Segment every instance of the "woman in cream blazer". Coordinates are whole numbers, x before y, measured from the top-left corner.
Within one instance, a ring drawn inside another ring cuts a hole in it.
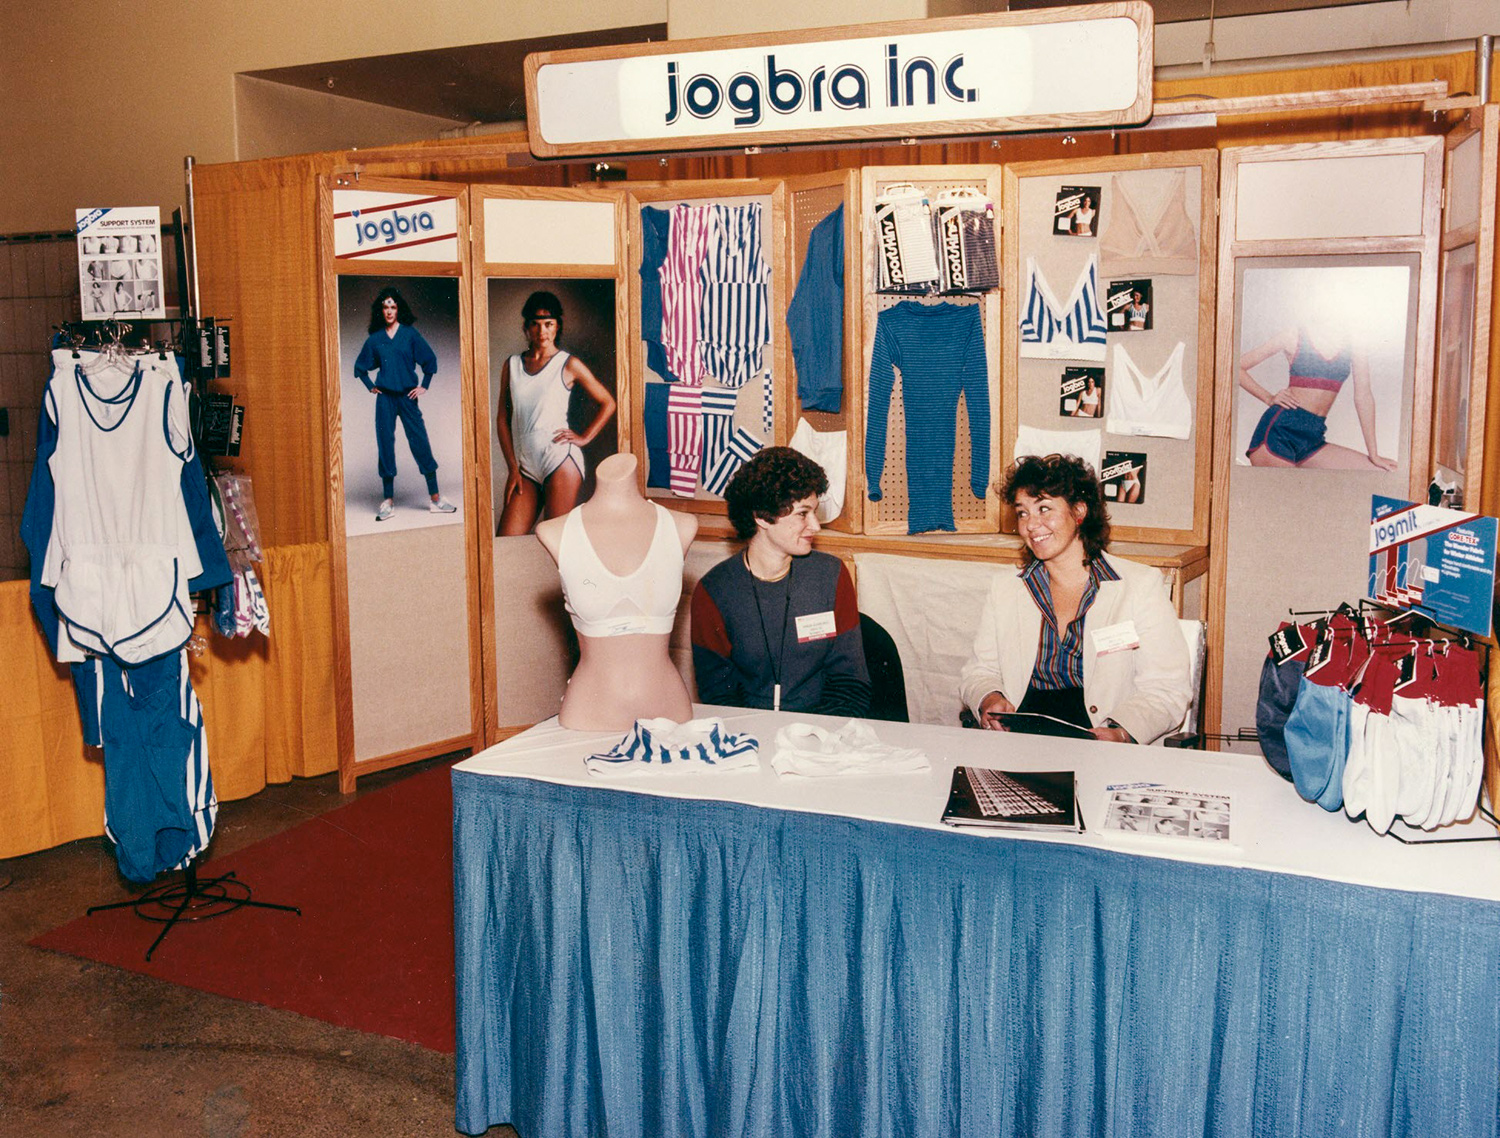
[[[1094,734],[1103,740],[1152,743],[1181,723],[1190,700],[1188,650],[1159,571],[1106,554],[1108,523],[1096,477],[1080,459],[1062,456],[1022,459],[1009,473],[1001,494],[1017,513],[1019,532],[1031,556],[1026,567],[999,572],[991,585],[980,619],[972,656],[961,675],[961,697],[986,728],[999,728],[998,712],[1037,710],[1091,724]],[[1081,709],[1077,688],[1045,692],[1034,681],[1050,666],[1054,677],[1067,669],[1062,662],[1069,647],[1081,660]],[[1080,632],[1075,629],[1071,645],[1039,661],[1045,644],[1057,645],[1086,604]],[[1044,638],[1044,617],[1036,597],[1038,590],[1057,611],[1057,623]],[[1053,710],[1056,696],[1072,697],[1073,716]]]

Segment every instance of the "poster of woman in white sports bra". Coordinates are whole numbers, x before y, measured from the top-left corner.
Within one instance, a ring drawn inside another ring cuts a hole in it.
[[[1402,264],[1320,264],[1297,267],[1244,267],[1241,278],[1237,318],[1237,364],[1236,461],[1242,465],[1374,471],[1395,471],[1402,442],[1405,377],[1411,367],[1411,268]]]
[[[340,276],[339,283],[340,407],[342,424],[345,524],[347,537],[463,522],[462,428],[458,281],[448,277]]]
[[[496,536],[528,535],[541,518],[563,516],[590,496],[597,463],[617,450],[615,285],[611,279],[522,280],[493,278],[489,283],[490,387],[493,504]]]

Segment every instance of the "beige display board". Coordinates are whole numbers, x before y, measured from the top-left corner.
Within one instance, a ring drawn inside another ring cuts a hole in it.
[[[785,396],[788,441],[793,441],[803,419],[815,434],[814,458],[827,468],[835,461],[842,461],[844,490],[842,507],[837,516],[824,523],[827,528],[843,532],[861,532],[863,521],[864,480],[862,463],[864,418],[863,387],[860,376],[863,307],[860,292],[860,177],[855,169],[826,174],[787,178],[786,262],[790,284],[788,306],[801,282],[813,231],[842,206],[843,213],[842,397],[837,411],[805,409],[800,394],[795,344],[789,344]],[[830,445],[841,432],[845,441],[841,460],[834,457],[837,448]],[[818,447],[819,436],[834,437]]]
[[[1209,622],[1208,730],[1232,733],[1254,726],[1258,685],[1269,636],[1291,612],[1325,611],[1364,596],[1366,535],[1372,494],[1417,499],[1425,492],[1429,462],[1443,157],[1441,137],[1234,148],[1223,151],[1216,390]],[[1314,194],[1341,213],[1332,236],[1322,236],[1306,201]],[[1375,236],[1350,235],[1350,218],[1364,218]],[[1252,218],[1254,239],[1244,239],[1236,225],[1240,218]],[[1247,188],[1274,201],[1242,201]],[[1400,200],[1384,200],[1403,186]]]
[[[665,505],[689,512],[724,515],[723,497],[704,488],[704,471],[700,473],[691,496],[677,494],[668,487],[650,485],[651,461],[644,422],[648,385],[657,385],[659,391],[682,385],[668,381],[649,365],[647,347],[642,338],[640,268],[644,249],[641,214],[643,206],[669,210],[678,205],[739,207],[755,203],[761,206],[761,251],[770,271],[768,306],[770,339],[761,352],[759,371],[735,389],[710,377],[701,386],[702,391],[727,392],[735,396],[731,429],[742,430],[766,446],[784,444],[788,435],[789,395],[788,346],[784,315],[788,290],[785,181],[777,179],[744,179],[631,186],[627,205],[630,257],[626,273],[630,291],[629,400],[630,415],[629,450],[636,455],[643,493]],[[764,415],[768,385],[772,412],[771,430],[765,430]]]
[[[479,534],[474,500],[473,375],[471,352],[467,186],[358,177],[352,173],[318,179],[319,253],[324,351],[323,393],[327,427],[329,533],[337,659],[336,683],[340,786],[347,793],[363,774],[474,746],[482,736],[484,698],[479,636],[480,588],[473,566]],[[388,334],[376,326],[388,288],[399,294],[400,323],[417,330],[437,364],[429,386],[408,406],[367,391],[354,375],[355,363],[372,364],[364,349]],[[440,492],[457,510],[448,514],[431,512],[418,465],[425,444],[435,461]],[[380,453],[395,454],[395,514],[377,521],[374,513],[383,495]],[[369,221],[380,241],[348,258],[350,237],[335,233]],[[440,221],[452,218],[457,239],[424,227],[423,213]]]
[[[984,195],[994,205],[996,246],[1003,245],[1001,167],[988,165],[864,167],[861,172],[861,241],[862,349],[860,383],[865,408],[864,435],[856,460],[865,474],[863,502],[864,533],[878,535],[907,535],[909,502],[906,455],[907,438],[902,379],[898,372],[891,394],[878,502],[869,500],[869,457],[865,453],[869,436],[869,386],[874,344],[880,313],[901,303],[974,305],[980,307],[987,368],[990,428],[987,446],[991,484],[997,471],[999,406],[1000,298],[999,289],[976,295],[917,297],[877,292],[878,252],[872,214],[877,197],[890,187],[907,184],[924,191],[930,200],[943,190],[970,190]],[[952,482],[954,533],[992,533],[998,531],[1000,506],[992,485],[982,500],[974,496],[971,485],[974,456],[969,426],[967,397],[958,402]]]
[[[1494,276],[1497,171],[1500,167],[1500,106],[1489,105],[1471,110],[1469,119],[1449,132],[1445,141],[1445,185],[1437,353],[1437,382],[1434,396],[1432,476],[1452,505],[1478,509],[1478,484],[1471,477],[1482,468],[1488,395],[1491,313],[1487,286]]]
[[[632,404],[626,374],[630,328],[629,290],[622,278],[626,261],[626,195],[622,190],[589,187],[572,189],[478,185],[471,188],[474,346],[477,389],[472,426],[477,442],[476,483],[477,517],[486,523],[478,544],[478,574],[482,584],[479,632],[488,677],[484,687],[484,733],[486,746],[554,713],[573,663],[572,641],[555,566],[531,531],[503,537],[497,529],[505,506],[509,471],[499,442],[497,420],[510,409],[501,407],[501,374],[528,345],[521,310],[531,293],[549,291],[561,304],[558,348],[576,357],[617,402],[613,418],[580,456],[584,467],[578,501],[592,490],[591,470],[605,455],[629,448]],[[581,431],[599,409],[576,382],[568,402],[566,427]]]
[[[528,127],[532,152],[549,157],[807,141],[888,138],[1135,124],[1151,117],[1154,11],[1140,0],[1117,0],[1112,3],[811,30],[538,53],[526,56]]]
[[[1002,278],[1008,284],[1002,318],[1006,339],[1001,400],[1001,472],[1014,460],[1019,426],[1059,434],[1098,432],[1100,454],[1144,456],[1136,481],[1141,493],[1108,500],[1113,537],[1120,540],[1202,545],[1208,538],[1210,512],[1218,154],[1210,150],[1009,164],[1005,169],[1005,242]],[[1031,264],[1053,293],[1046,302],[1069,305],[1092,264],[1097,275],[1097,297],[1106,328],[1103,360],[1023,356],[1019,327],[1027,305]],[[1135,282],[1142,285],[1143,327],[1132,329],[1125,308],[1107,312],[1107,297]],[[1005,510],[1004,531],[1014,533],[1014,517]],[[1088,402],[1074,388],[1087,377]]]

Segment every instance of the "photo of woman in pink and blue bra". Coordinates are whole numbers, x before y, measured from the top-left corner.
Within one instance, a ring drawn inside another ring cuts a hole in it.
[[[1255,466],[1388,472],[1398,469],[1403,378],[1410,366],[1409,270],[1403,266],[1311,265],[1245,269],[1240,290],[1238,386],[1247,398],[1240,397],[1237,434],[1240,462]]]

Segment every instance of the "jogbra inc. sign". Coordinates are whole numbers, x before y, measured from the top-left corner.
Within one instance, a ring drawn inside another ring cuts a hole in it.
[[[527,58],[528,123],[532,150],[542,157],[828,139],[943,135],[1131,124],[1151,116],[1152,12],[1142,0],[1120,2],[1040,11],[874,25],[796,34],[750,36],[535,54]]]

